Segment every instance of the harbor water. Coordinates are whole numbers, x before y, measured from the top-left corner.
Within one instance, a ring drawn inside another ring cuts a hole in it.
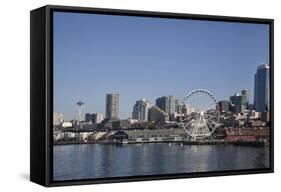
[[[130,176],[153,175],[164,174],[183,173],[200,172],[247,169],[269,168],[269,146],[260,147],[244,146],[222,145],[184,145],[164,143],[150,143],[148,144],[110,145],[111,144],[84,144],[62,145],[55,145],[53,152],[53,177],[54,181],[63,180],[88,179]]]

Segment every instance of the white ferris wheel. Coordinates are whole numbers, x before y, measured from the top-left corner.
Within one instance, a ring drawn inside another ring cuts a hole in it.
[[[197,89],[188,93],[183,100],[182,105],[180,105],[180,125],[189,136],[191,136],[192,140],[196,140],[205,138],[211,136],[219,124],[219,112],[216,97],[208,91],[203,89]]]

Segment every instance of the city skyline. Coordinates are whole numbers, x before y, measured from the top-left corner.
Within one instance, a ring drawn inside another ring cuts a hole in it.
[[[168,97],[173,97],[178,100],[178,97],[177,97],[173,95],[168,95],[166,96],[159,96],[152,102],[143,97],[135,101],[135,103],[131,106],[133,106],[131,110],[131,116],[130,116],[123,118],[118,118],[119,115],[118,110],[119,112],[119,107],[118,107],[115,109],[117,112],[115,117],[108,117],[107,119],[130,119],[130,118],[134,119],[134,112],[135,107],[138,102],[143,101],[147,102],[150,106],[148,107],[156,107],[160,108],[163,112],[166,112],[166,110],[161,109],[161,108],[157,102],[158,99],[161,99],[165,97],[170,98]],[[86,117],[88,113],[90,115],[95,114],[100,114],[104,116],[106,118],[106,111],[105,114],[104,114],[97,111],[83,111],[82,119],[83,118],[86,122]],[[235,96],[241,96],[241,93],[237,92],[232,95],[231,95],[226,99],[221,100],[217,100],[219,106],[219,102],[222,102],[227,101],[231,104],[232,103],[233,105],[233,102],[231,102],[231,98]],[[109,94],[110,95],[118,95],[118,101],[119,99],[120,93],[115,93],[109,92],[111,93],[106,93],[105,97],[106,99],[105,106],[106,110],[108,107],[107,103]],[[68,121],[73,120],[77,120],[78,115],[79,116],[78,112],[78,111],[73,110],[74,118],[71,119],[67,119]],[[65,116],[63,115],[65,114],[55,111],[52,113],[57,113],[62,115]],[[244,89],[240,91],[242,92],[245,91],[249,91],[246,89]],[[254,103],[248,103],[247,105],[249,104],[254,105]],[[182,104],[180,103],[182,102],[178,102],[178,105]],[[119,106],[119,103],[117,103],[117,106]],[[79,102],[82,102],[80,99]],[[169,114],[168,111],[167,114]],[[83,105],[85,104],[84,102]],[[137,118],[136,118],[135,119],[139,119]],[[66,120],[65,118],[64,120]]]
[[[268,47],[269,43],[269,25],[202,21],[186,21],[167,19],[148,20],[142,17],[132,19],[125,16],[103,16],[82,14],[60,13],[55,13],[54,20],[54,111],[62,113],[67,120],[76,118],[75,103],[81,98],[85,103],[83,117],[86,112],[99,112],[105,114],[105,95],[109,92],[120,92],[119,115],[121,119],[131,117],[133,106],[138,99],[145,98],[154,104],[155,99],[164,95],[174,95],[181,100],[189,91],[199,88],[209,89],[220,100],[228,100],[230,96],[243,89],[248,89],[250,93],[250,103],[253,103],[254,89],[254,75],[258,66],[262,63],[269,63]],[[137,31],[141,28],[147,29],[147,34],[143,29],[141,33]]]

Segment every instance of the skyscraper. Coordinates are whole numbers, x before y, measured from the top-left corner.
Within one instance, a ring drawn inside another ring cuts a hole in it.
[[[119,94],[117,93],[108,93],[106,96],[106,119],[116,119],[118,118],[119,106]]]
[[[168,107],[168,114],[173,114],[177,112],[178,107],[179,103],[178,98],[177,98],[173,96],[168,96],[168,104],[169,102]]]
[[[136,102],[133,108],[132,117],[133,119],[137,119],[143,121],[147,121],[148,119],[148,111],[150,107],[150,103],[145,99],[143,98],[140,100],[136,101]]]
[[[161,109],[162,111],[167,112],[168,112],[169,105],[168,102],[168,98],[167,96],[164,96],[157,98],[155,102],[157,107]]]
[[[101,123],[102,122],[104,118],[103,119],[103,114],[99,113],[96,113],[95,122],[96,123]]]
[[[85,122],[92,122],[92,115],[90,113],[86,113],[85,116]]]
[[[173,96],[163,96],[156,99],[156,106],[158,107],[165,112],[169,114],[169,115],[177,112],[177,110],[179,103],[177,98]]]
[[[91,113],[86,113],[85,116],[85,122],[96,123],[101,123],[101,122],[103,119],[103,115],[101,113],[97,113],[89,114]]]
[[[63,118],[63,114],[59,113],[53,112],[53,126],[59,125],[60,124],[64,121]]]
[[[103,115],[100,113],[93,113],[92,116],[92,122],[95,123],[101,123],[103,120]]]
[[[245,89],[241,91],[241,95],[240,93],[236,93],[236,94],[230,97],[231,105],[231,111],[235,113],[243,113],[247,108],[248,110],[249,98],[249,94],[248,90]]]
[[[219,101],[218,104],[219,109],[221,113],[224,112],[228,112],[230,109],[230,102],[225,100],[221,101]]]
[[[255,110],[258,112],[262,112],[269,111],[270,107],[270,103],[269,98],[270,100],[269,80],[270,66],[267,64],[263,64],[259,66],[258,67],[255,76],[255,89],[254,100]]]

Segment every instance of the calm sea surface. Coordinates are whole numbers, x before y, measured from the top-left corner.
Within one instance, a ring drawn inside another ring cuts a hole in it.
[[[139,144],[123,145],[93,144],[67,145],[58,145],[54,146],[54,180],[62,180],[83,179],[126,176],[149,175],[162,174],[199,172],[225,170],[245,169],[264,168],[269,167],[269,147],[256,147],[234,146],[228,145],[224,146],[220,145],[192,145],[194,146],[186,145],[182,146],[177,144],[159,143],[157,144]]]

